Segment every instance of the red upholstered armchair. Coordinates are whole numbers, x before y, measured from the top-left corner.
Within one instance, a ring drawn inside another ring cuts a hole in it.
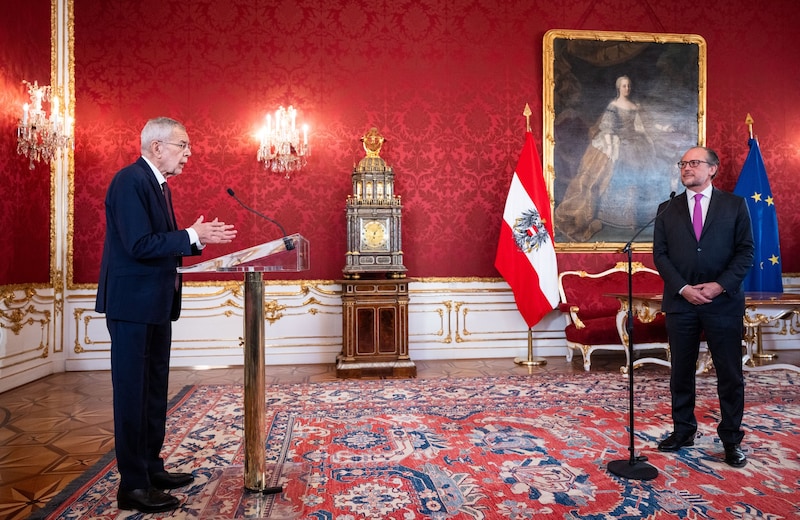
[[[584,369],[589,372],[591,366],[591,354],[597,350],[622,351],[626,352],[626,363],[622,369],[627,371],[628,341],[626,326],[627,307],[623,307],[618,299],[607,294],[628,294],[628,262],[619,262],[613,267],[600,273],[592,274],[582,271],[565,271],[559,274],[560,309],[566,320],[565,333],[567,344],[567,361],[571,361],[574,349],[582,352]],[[635,317],[633,332],[634,340],[634,351],[644,350],[663,349],[669,360],[669,348],[663,314],[658,313],[651,322],[646,323]],[[632,266],[634,293],[659,293],[663,291],[663,282],[658,272],[635,261]]]

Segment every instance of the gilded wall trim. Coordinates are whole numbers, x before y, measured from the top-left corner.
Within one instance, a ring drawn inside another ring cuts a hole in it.
[[[52,315],[53,297],[40,293],[35,287],[30,287],[20,290],[14,290],[4,287],[0,293],[0,329],[9,331],[12,336],[6,336],[0,346],[0,368],[7,369],[21,364],[33,358],[48,358],[50,354],[50,346]],[[35,344],[34,348],[29,346]]]

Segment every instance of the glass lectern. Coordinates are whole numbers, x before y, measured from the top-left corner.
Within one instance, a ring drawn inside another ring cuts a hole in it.
[[[267,488],[265,447],[266,433],[264,429],[265,413],[265,350],[263,272],[297,272],[309,269],[309,242],[298,233],[279,239],[196,264],[178,269],[181,274],[221,272],[244,272],[244,445],[245,449],[244,486],[247,490],[261,492]]]

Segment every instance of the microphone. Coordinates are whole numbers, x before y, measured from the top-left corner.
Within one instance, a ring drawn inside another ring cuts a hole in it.
[[[227,193],[237,201],[237,203],[245,209],[270,222],[276,225],[280,230],[283,235],[283,239],[286,250],[292,250],[296,247],[292,240],[288,237],[284,228],[279,222],[263,214],[247,205],[239,199],[231,188],[227,188]]]
[[[676,191],[671,191],[668,202],[661,211],[657,212],[657,213],[647,224],[640,228],[628,242],[622,250],[622,252],[629,252],[631,249],[633,241],[648,227],[662,214],[667,210],[676,195]]]

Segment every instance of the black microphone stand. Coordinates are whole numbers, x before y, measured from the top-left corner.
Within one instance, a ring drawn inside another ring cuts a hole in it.
[[[276,225],[280,230],[283,236],[284,245],[286,250],[293,250],[295,247],[294,243],[291,238],[288,237],[284,228],[279,222],[263,214],[247,205],[239,199],[231,188],[227,188],[226,190],[228,194],[235,199],[237,203],[245,209],[270,222]]]
[[[647,462],[647,456],[637,456],[635,453],[634,438],[635,440],[634,423],[634,342],[633,331],[634,327],[633,296],[632,243],[641,233],[655,221],[658,216],[666,210],[674,198],[676,192],[672,192],[669,201],[665,207],[644,226],[638,230],[626,244],[622,251],[627,254],[628,291],[627,298],[627,317],[626,330],[628,337],[628,362],[629,408],[629,459],[612,461],[608,463],[607,468],[613,474],[623,478],[635,480],[652,480],[658,476],[658,469]]]

